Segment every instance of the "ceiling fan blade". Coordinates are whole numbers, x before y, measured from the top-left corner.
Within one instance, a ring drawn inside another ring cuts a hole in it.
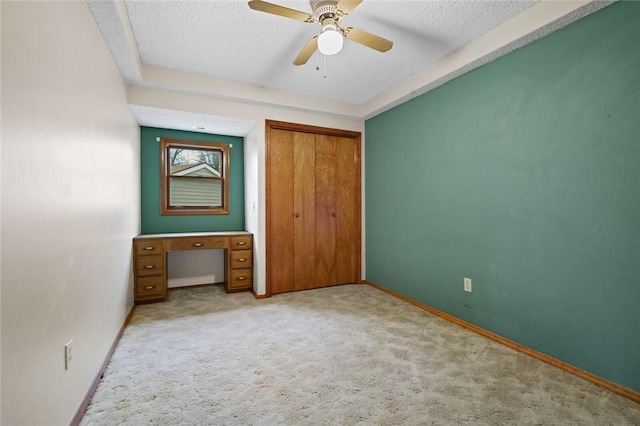
[[[313,22],[313,18],[310,14],[296,10],[259,0],[252,0],[247,3],[251,9],[285,17],[304,22]]]
[[[346,38],[353,41],[376,50],[381,52],[385,52],[391,49],[393,45],[393,42],[384,38],[356,28],[349,27],[344,30],[344,34]]]
[[[318,34],[315,34],[305,45],[300,52],[296,58],[293,63],[297,66],[305,64],[317,49],[317,42]]]
[[[341,16],[345,16],[352,12],[363,0],[341,0],[336,6],[336,13]]]

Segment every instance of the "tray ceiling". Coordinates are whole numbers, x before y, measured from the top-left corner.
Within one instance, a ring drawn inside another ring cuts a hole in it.
[[[293,66],[293,60],[307,40],[320,29],[319,25],[300,22],[278,16],[251,10],[245,0],[183,1],[149,0],[125,0],[124,3],[110,0],[86,0],[127,82],[134,86],[161,86],[145,78],[141,68],[210,78],[224,86],[291,94],[300,98],[323,99],[358,106],[366,103],[431,67],[538,4],[540,0],[465,0],[404,1],[400,0],[365,0],[340,23],[368,31],[393,41],[393,48],[384,54],[347,40],[342,51],[336,55],[325,57],[316,52],[304,66]],[[495,57],[537,38],[577,18],[574,16],[551,24],[539,31],[534,31],[514,44],[492,52]],[[310,13],[312,5],[306,0],[273,0],[272,3]],[[168,87],[159,88],[198,95],[196,87]],[[136,115],[141,114],[153,123],[153,111],[139,109]],[[581,12],[582,16],[597,9],[601,5]],[[478,63],[493,59],[485,55]],[[412,96],[419,92],[421,88],[414,88]],[[460,73],[452,72],[449,79]]]

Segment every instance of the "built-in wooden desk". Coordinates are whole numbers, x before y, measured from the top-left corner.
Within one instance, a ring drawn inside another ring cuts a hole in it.
[[[134,298],[136,302],[159,301],[167,299],[167,253],[171,251],[185,250],[225,249],[225,268],[224,285],[227,292],[251,290],[253,286],[252,280],[253,264],[252,248],[253,234],[242,231],[227,232],[170,233],[160,234],[141,234],[133,238],[134,282]]]

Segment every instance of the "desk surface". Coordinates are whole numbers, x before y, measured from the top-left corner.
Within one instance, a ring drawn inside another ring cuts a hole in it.
[[[140,234],[133,239],[167,238],[188,237],[222,236],[235,236],[250,235],[251,233],[247,231],[222,231],[218,232],[199,232],[177,233],[148,234]]]

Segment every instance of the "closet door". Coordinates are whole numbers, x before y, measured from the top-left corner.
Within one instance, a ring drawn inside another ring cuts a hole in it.
[[[267,241],[267,293],[273,294],[340,284],[359,282],[360,264],[360,133],[277,122],[267,121]]]
[[[336,192],[336,138],[317,134],[315,151],[316,163],[315,173],[316,187],[315,193],[316,207],[316,242],[315,246],[316,258],[316,287],[324,287],[336,284]]]
[[[315,173],[316,189],[315,193],[316,207],[316,287],[358,282],[357,259],[359,249],[357,228],[359,208],[356,202],[359,197],[359,175],[358,159],[355,140],[351,138],[316,135],[316,168]]]
[[[360,207],[358,201],[360,197],[360,175],[359,158],[355,139],[341,137],[336,139],[335,170],[335,227],[336,231],[335,252],[335,284],[343,284],[359,282],[359,269],[357,260],[360,253],[359,234],[357,226],[360,222]]]
[[[316,225],[315,198],[315,134],[282,130],[274,130],[271,134],[270,154],[271,182],[269,195],[270,211],[270,263],[271,293],[281,293],[318,287],[315,271],[316,257],[315,247]]]
[[[293,257],[294,259],[294,170],[293,166],[294,150],[294,133],[283,130],[275,129],[271,131],[269,150],[270,186],[267,194],[269,201],[269,239],[268,243],[269,257],[268,273],[271,292],[276,293],[289,292],[294,290]]]
[[[293,147],[294,189],[294,218],[293,241],[294,250],[293,257],[293,290],[317,288],[317,281],[315,267],[317,257],[316,250],[316,172],[316,135],[308,133],[292,132],[294,141]]]

